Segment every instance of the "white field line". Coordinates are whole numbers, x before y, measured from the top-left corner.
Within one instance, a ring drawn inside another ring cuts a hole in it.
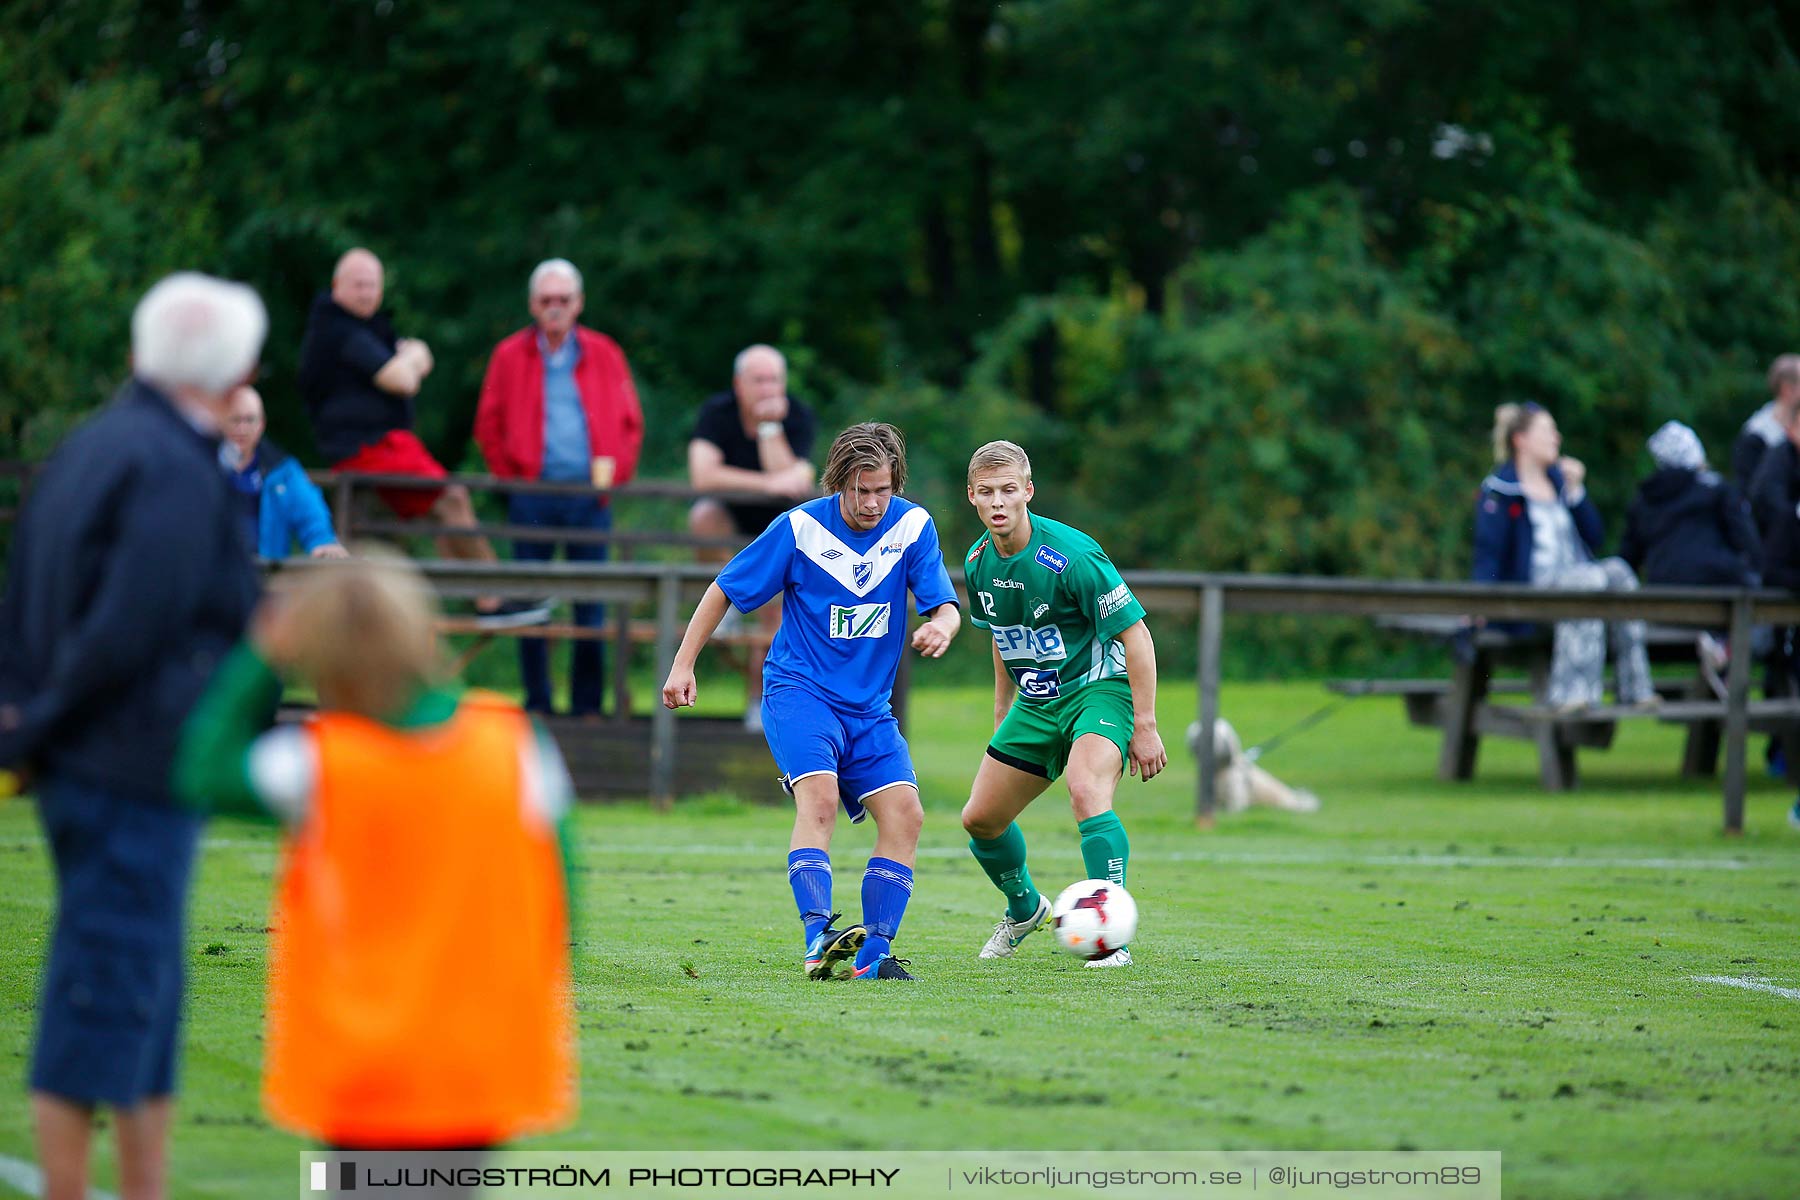
[[[1242,852],[1195,850],[1155,854],[1158,862],[1206,863],[1259,866],[1338,866],[1441,868],[1494,868],[1736,871],[1792,868],[1792,858],[1602,857],[1517,855],[1301,853]],[[677,844],[586,839],[576,842],[580,854],[593,857],[698,856],[707,857],[766,856],[779,850],[777,843],[708,844],[704,843]],[[278,848],[276,840],[208,836],[201,843],[206,850],[259,850],[274,854]],[[920,847],[919,858],[960,859],[968,855],[967,847]],[[1075,850],[1047,847],[1032,849],[1035,858],[1076,858]],[[40,839],[0,841],[0,851],[42,847]]]
[[[28,1197],[41,1197],[43,1193],[43,1184],[41,1172],[35,1164],[5,1155],[0,1155],[0,1183]],[[110,1194],[90,1187],[87,1200],[117,1200]]]
[[[1155,861],[1209,863],[1228,865],[1419,867],[1433,868],[1504,867],[1677,870],[1684,869],[1738,871],[1775,863],[1753,863],[1738,859],[1666,858],[1599,858],[1496,855],[1372,855],[1196,851],[1155,853]],[[630,843],[583,841],[577,844],[582,854],[642,857],[648,855],[765,856],[780,848],[760,845]],[[920,858],[959,859],[968,856],[967,847],[922,847],[918,852]],[[1074,849],[1034,848],[1034,856],[1056,858],[1076,858]]]
[[[1753,991],[1763,992],[1789,999],[1800,1000],[1800,988],[1782,987],[1760,977],[1715,976],[1697,975],[1692,977],[1695,981],[1716,984]]]

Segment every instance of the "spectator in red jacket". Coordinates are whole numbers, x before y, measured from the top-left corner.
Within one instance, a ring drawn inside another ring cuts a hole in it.
[[[635,473],[644,431],[642,412],[626,358],[613,339],[577,324],[584,302],[582,275],[572,263],[560,258],[539,263],[530,276],[527,299],[534,323],[502,340],[493,351],[482,386],[474,433],[491,472],[504,479],[584,482],[605,490],[629,481]],[[606,496],[513,493],[508,499],[511,524],[595,531],[609,531],[612,517]],[[598,715],[602,706],[604,655],[600,641],[578,640],[572,650],[570,713],[580,716]],[[541,638],[521,638],[519,646],[526,709],[540,713],[552,712],[547,643]],[[535,540],[515,541],[515,561],[548,561],[560,544],[568,561],[605,561],[606,542]],[[598,629],[605,622],[602,604],[575,604],[575,624]]]

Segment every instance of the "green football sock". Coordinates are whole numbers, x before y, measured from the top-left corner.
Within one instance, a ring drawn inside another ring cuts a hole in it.
[[[1078,822],[1078,830],[1081,836],[1080,846],[1085,869],[1089,878],[1106,880],[1126,887],[1126,873],[1129,857],[1129,842],[1124,827],[1114,811],[1107,811]]]
[[[997,838],[989,840],[971,837],[969,845],[972,853],[995,886],[1008,898],[1008,919],[1022,922],[1036,911],[1040,901],[1039,893],[1033,884],[1026,866],[1026,843],[1022,832],[1014,822]]]

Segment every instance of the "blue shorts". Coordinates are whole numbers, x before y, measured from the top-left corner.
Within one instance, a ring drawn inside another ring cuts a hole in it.
[[[30,1087],[80,1104],[107,1104],[123,1108],[174,1093],[184,974],[186,897],[201,824],[198,817],[65,779],[45,779],[38,792],[38,804],[58,879],[58,909],[42,983],[38,1027],[30,1074]]]
[[[854,824],[867,815],[863,802],[869,796],[897,783],[918,787],[909,749],[891,712],[867,718],[838,712],[807,691],[792,686],[765,689],[761,711],[765,736],[782,777],[782,786],[792,794],[794,783],[811,775],[830,774],[837,776],[841,805]]]

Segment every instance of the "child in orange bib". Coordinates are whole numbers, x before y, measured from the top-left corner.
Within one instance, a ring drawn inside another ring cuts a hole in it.
[[[438,684],[433,605],[421,578],[399,563],[361,561],[309,570],[260,616],[248,641],[228,660],[186,729],[175,780],[184,802],[216,809],[261,805],[288,827],[275,905],[263,1098],[275,1122],[335,1146],[368,1149],[475,1148],[565,1124],[573,1115],[575,1081],[569,959],[569,902],[563,840],[570,788],[556,748],[513,703],[482,691],[459,694]],[[290,670],[317,686],[320,714],[307,725],[267,729],[280,690],[276,669]]]

